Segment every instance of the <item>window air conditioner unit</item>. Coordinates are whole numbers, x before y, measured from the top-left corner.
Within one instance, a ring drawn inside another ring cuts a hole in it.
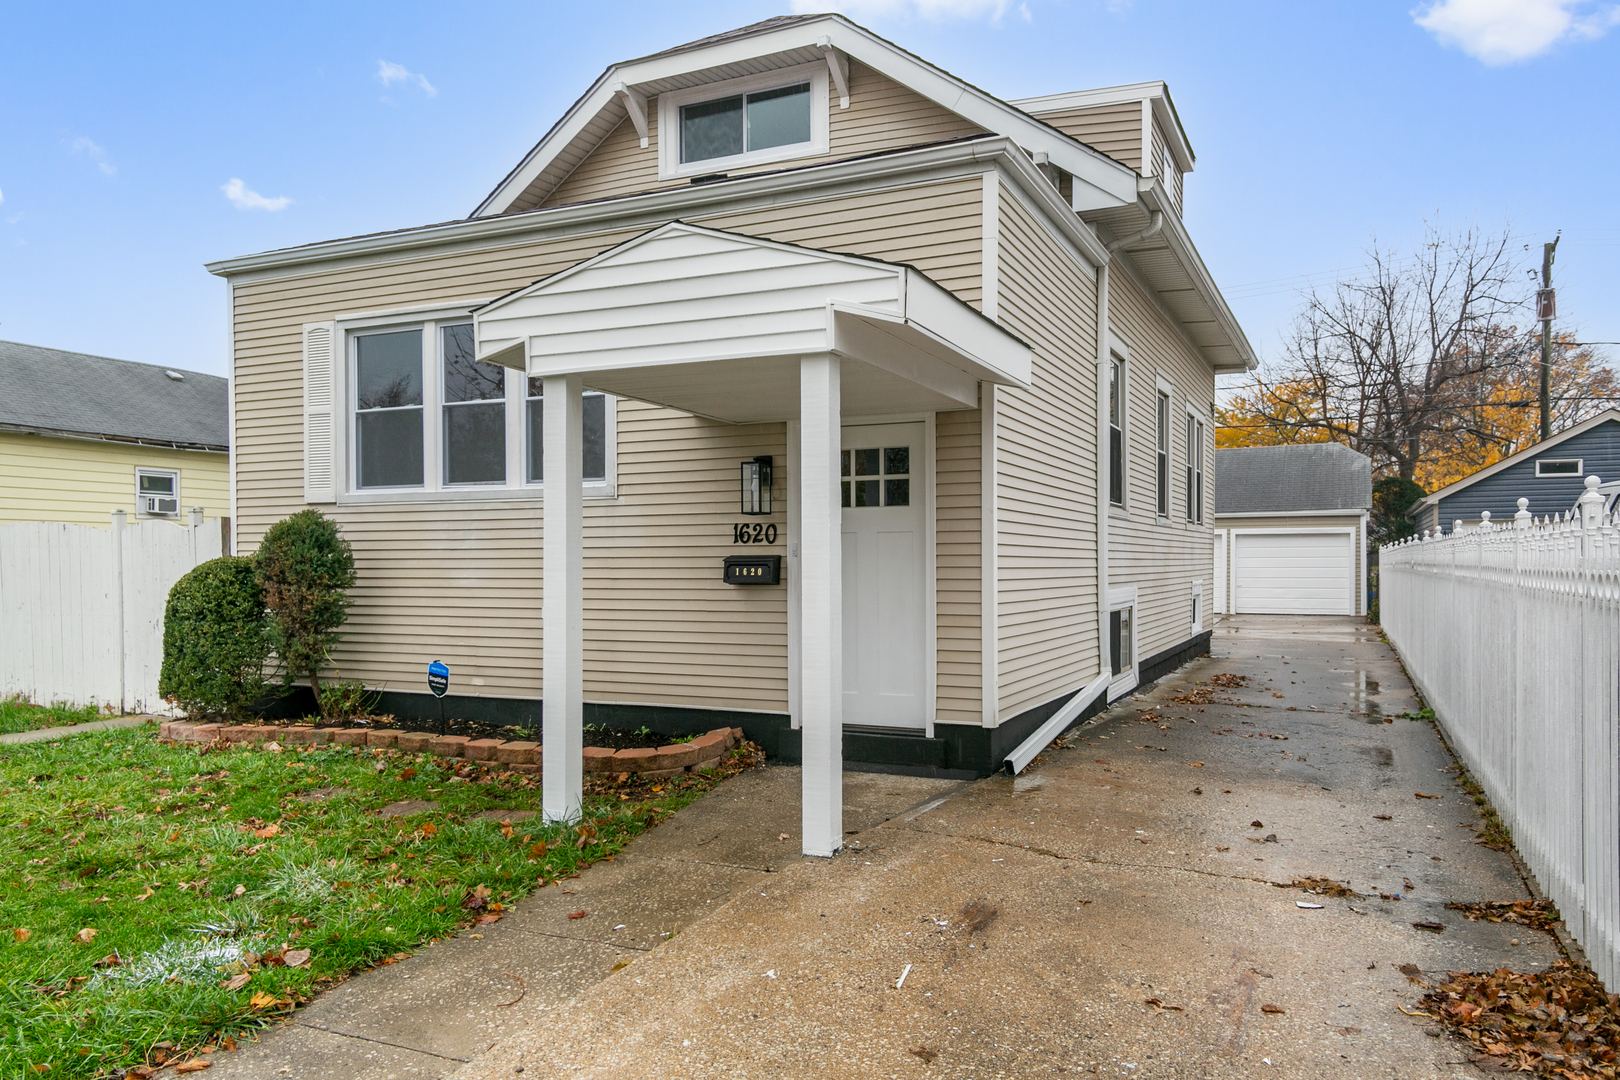
[[[164,516],[179,515],[179,502],[178,497],[168,496],[140,496],[141,513],[149,515],[160,515]]]

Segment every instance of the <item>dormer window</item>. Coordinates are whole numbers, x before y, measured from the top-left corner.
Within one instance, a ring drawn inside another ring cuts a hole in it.
[[[825,64],[810,64],[663,94],[659,98],[660,175],[666,179],[725,171],[826,153],[828,148],[828,70]]]

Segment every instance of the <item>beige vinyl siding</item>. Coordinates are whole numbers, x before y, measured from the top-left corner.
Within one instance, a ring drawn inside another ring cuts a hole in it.
[[[937,415],[935,453],[937,660],[936,722],[978,724],[982,723],[982,532],[981,517],[982,457],[981,450],[982,412],[978,410],[941,413]]]
[[[1228,531],[1228,543],[1231,544],[1230,533],[1248,530],[1270,530],[1336,528],[1358,529],[1361,515],[1356,513],[1338,515],[1328,514],[1319,515],[1242,517],[1224,516],[1215,519],[1214,528]],[[1356,542],[1354,548],[1354,570],[1358,584],[1363,580],[1366,553],[1364,544]],[[1233,562],[1229,548],[1227,563],[1228,582],[1226,596],[1232,597],[1230,578]],[[1357,600],[1353,593],[1352,600]]]
[[[1203,581],[1203,612],[1212,611],[1213,555],[1213,426],[1208,407],[1214,396],[1213,368],[1187,345],[1116,258],[1110,278],[1110,326],[1130,347],[1127,369],[1128,407],[1126,435],[1127,510],[1112,509],[1109,530],[1110,587],[1136,585],[1138,594],[1135,630],[1138,660],[1144,660],[1191,637],[1191,582]],[[1205,525],[1188,524],[1185,511],[1186,413],[1189,403],[1205,422]],[[1157,518],[1155,512],[1155,374],[1172,383],[1170,407],[1169,517]]]
[[[1017,197],[1004,186],[999,193],[998,322],[1033,347],[1033,389],[1002,387],[997,389],[998,720],[1005,720],[1083,685],[1099,673],[1096,561],[1096,286],[1093,274],[1051,236]]]
[[[956,114],[859,63],[850,62],[850,108],[841,110],[836,87],[830,85],[829,148],[828,154],[729,170],[727,175],[742,175],[859,156],[887,149],[932,143],[983,132],[980,128]],[[689,186],[689,178],[660,180],[658,174],[659,136],[656,98],[648,101],[649,146],[643,150],[634,124],[627,118],[549,194],[527,190],[512,206],[512,211],[589,201],[660,189]]]
[[[134,520],[136,513],[136,467],[179,471],[182,512],[199,505],[209,519],[230,515],[228,457],[224,452],[177,450],[106,441],[74,439],[6,432],[0,434],[0,522],[31,521],[63,522],[110,527],[110,512],[122,509]]]
[[[1108,155],[1123,164],[1142,173],[1142,101],[1132,101],[1080,109],[1063,110],[1034,114],[1042,121]]]
[[[720,582],[721,559],[733,550],[730,525],[737,519],[737,462],[761,454],[786,455],[784,425],[733,426],[624,400],[618,410],[617,499],[586,502],[585,687],[589,700],[787,710],[786,589],[727,587]],[[333,657],[343,677],[404,691],[422,691],[425,664],[436,658],[450,665],[455,693],[530,698],[540,695],[541,505],[533,500],[323,506],[354,543],[360,579],[344,640]],[[371,312],[498,295],[554,273],[639,233],[639,229],[449,254],[236,285],[234,292],[240,550],[251,553],[269,524],[303,508],[301,324],[355,312]],[[702,222],[764,236],[918,265],[969,299],[978,299],[979,178],[726,216]],[[785,508],[785,488],[779,473],[777,505]],[[976,680],[958,664],[955,678]]]

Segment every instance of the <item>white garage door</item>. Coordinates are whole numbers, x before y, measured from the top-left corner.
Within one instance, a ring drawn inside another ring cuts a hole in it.
[[[1354,614],[1352,534],[1344,532],[1280,532],[1276,533],[1235,533],[1233,580],[1236,613],[1315,614]]]

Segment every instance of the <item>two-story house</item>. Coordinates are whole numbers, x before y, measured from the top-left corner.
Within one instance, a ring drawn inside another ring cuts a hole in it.
[[[735,724],[778,757],[804,763],[804,850],[825,856],[840,848],[842,762],[963,777],[1023,765],[1063,727],[1207,648],[1211,584],[1214,375],[1252,365],[1252,352],[1181,222],[1182,184],[1194,158],[1164,84],[1150,83],[1012,102],[1000,100],[836,15],[781,17],[608,68],[466,219],[219,261],[233,310],[234,519],[243,551],[280,517],[312,505],[338,520],[355,549],[361,579],[336,666],[384,692],[386,707],[404,716],[432,714],[421,680],[428,661],[446,661],[463,715],[543,723],[546,813],[565,818],[579,805],[581,720],[681,732]]]

